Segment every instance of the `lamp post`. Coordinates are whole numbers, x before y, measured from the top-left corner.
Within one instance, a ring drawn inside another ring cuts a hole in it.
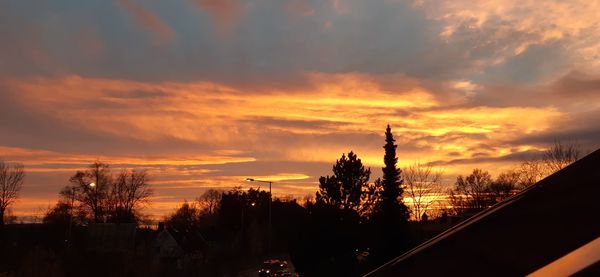
[[[72,187],[71,188],[70,203],[69,212],[69,224],[67,232],[67,237],[66,241],[67,243],[67,247],[69,247],[72,242],[72,229],[74,214],[74,205],[76,193],[77,192],[79,188],[74,186]],[[97,187],[95,182],[92,182],[87,185],[94,190],[94,206],[96,206],[96,199]],[[96,220],[96,212],[94,216]]]
[[[93,191],[93,205],[94,219],[95,223],[98,223],[98,212],[97,193],[97,183],[93,182],[89,184],[89,187],[91,187]],[[97,177],[96,179],[98,179]]]
[[[258,179],[250,178],[246,178],[246,181],[251,182],[255,182],[268,183],[269,185],[269,199],[268,220],[268,254],[270,254],[271,250],[271,238],[272,218],[272,181],[256,180]]]

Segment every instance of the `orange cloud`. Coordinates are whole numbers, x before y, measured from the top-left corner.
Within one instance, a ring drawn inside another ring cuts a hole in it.
[[[123,156],[113,155],[109,156],[103,155],[75,154],[68,154],[51,151],[0,146],[0,150],[3,158],[11,161],[24,163],[26,165],[42,165],[46,164],[63,165],[81,165],[83,168],[95,160],[105,161],[114,164],[141,166],[159,166],[163,165],[170,166],[181,166],[214,165],[230,163],[247,162],[255,161],[256,159],[252,157],[219,155],[218,153],[211,155],[173,156],[165,157],[148,155],[146,156]],[[72,168],[67,170],[73,171]]]
[[[7,160],[24,162],[31,173],[46,173],[59,171],[68,174],[98,158],[123,167],[147,168],[154,179],[158,196],[175,196],[169,200],[175,202],[195,197],[208,188],[230,188],[238,185],[257,186],[243,181],[247,177],[277,181],[276,195],[293,195],[299,197],[316,191],[318,176],[331,173],[328,165],[319,170],[299,168],[293,170],[280,168],[276,165],[261,171],[253,166],[261,162],[284,162],[330,164],[352,149],[378,176],[382,161],[382,133],[386,124],[391,124],[398,143],[399,165],[404,167],[418,160],[424,163],[460,160],[465,162],[445,164],[444,171],[449,175],[467,172],[476,166],[495,173],[513,166],[511,162],[501,160],[504,156],[537,149],[534,145],[513,143],[519,138],[548,130],[565,115],[554,107],[510,107],[468,106],[466,97],[449,105],[417,82],[407,82],[397,86],[383,83],[375,78],[358,74],[313,74],[307,75],[309,86],[288,91],[278,89],[264,90],[243,90],[211,82],[147,82],[66,76],[55,78],[25,78],[6,81],[5,85],[17,93],[13,96],[26,108],[81,130],[119,139],[131,139],[150,144],[158,144],[172,140],[189,142],[204,149],[185,153],[174,151],[168,155],[153,154],[151,148],[146,155],[102,155],[94,152],[77,154],[13,147],[0,147]],[[470,83],[459,83],[459,89],[474,89]],[[203,166],[235,164],[234,167],[205,167]],[[159,214],[167,211],[162,208],[152,212]]]
[[[260,142],[264,133],[271,132],[309,136],[332,135],[344,133],[381,133],[381,126],[391,123],[402,142],[411,141],[423,147],[439,150],[460,152],[464,155],[473,154],[466,151],[479,143],[479,139],[468,140],[470,135],[482,135],[493,141],[507,141],[529,134],[546,130],[561,117],[562,113],[552,107],[489,107],[483,106],[471,108],[446,107],[436,99],[433,92],[418,86],[392,91],[382,87],[368,77],[357,75],[318,75],[311,76],[312,84],[309,89],[291,94],[278,90],[265,92],[242,91],[215,83],[203,82],[179,83],[149,83],[121,80],[92,79],[73,76],[56,79],[37,79],[15,80],[10,83],[17,90],[22,101],[32,109],[43,112],[70,124],[92,131],[153,142],[171,138],[211,145],[219,149],[230,149],[240,143],[255,149],[263,148]],[[305,149],[297,149],[300,159],[331,161],[348,147],[315,143],[307,142]],[[441,144],[419,139],[423,137],[441,137],[449,134],[463,134],[465,138],[455,143],[463,148],[451,148],[451,143],[445,142]],[[286,159],[295,159],[293,154],[287,155],[287,148],[280,155]],[[364,149],[363,153],[373,150],[374,158],[380,156],[379,149],[370,150]]]

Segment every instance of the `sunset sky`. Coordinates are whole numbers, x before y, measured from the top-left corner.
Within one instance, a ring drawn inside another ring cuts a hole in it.
[[[373,170],[373,178],[381,175],[385,125],[390,124],[397,140],[400,167],[419,161],[441,167],[449,180],[478,166],[495,174],[515,166],[523,159],[537,155],[556,139],[579,142],[583,149],[592,150],[600,146],[600,0],[548,1],[506,0],[479,1],[461,0],[332,0],[328,1],[280,0],[97,0],[93,1],[63,0],[50,1],[12,0],[0,2],[0,157],[6,161],[24,163],[27,174],[21,198],[12,209],[17,215],[38,214],[56,202],[59,189],[67,184],[70,175],[98,159],[112,164],[115,174],[122,168],[147,168],[156,192],[146,212],[156,217],[173,210],[175,203],[194,199],[207,189],[251,185],[243,181],[247,177],[275,180],[274,195],[299,197],[316,192],[318,176],[330,174],[333,162],[351,149]]]

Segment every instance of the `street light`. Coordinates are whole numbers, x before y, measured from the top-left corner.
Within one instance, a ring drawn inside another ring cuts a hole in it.
[[[268,183],[269,185],[269,205],[268,226],[268,252],[270,255],[271,247],[271,238],[272,218],[272,181],[256,180],[258,179],[250,178],[246,178],[246,181],[251,182],[255,182]]]
[[[97,224],[98,220],[98,205],[97,200],[98,202],[97,189],[97,185],[95,182],[91,182],[89,185],[90,188],[93,189],[92,199],[93,203],[94,215],[94,220]],[[96,179],[98,179],[97,177]]]

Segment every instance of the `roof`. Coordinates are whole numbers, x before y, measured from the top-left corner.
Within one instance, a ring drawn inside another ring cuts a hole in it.
[[[433,275],[456,276],[504,276],[527,275],[551,263],[584,245],[600,237],[600,220],[596,220],[600,212],[600,149],[582,159],[555,173],[518,194],[480,213],[387,263],[367,275],[368,276]]]
[[[168,227],[165,229],[172,237],[183,250],[187,252],[191,252],[204,250],[208,244],[200,232],[196,231],[187,230],[183,230],[175,228]]]

